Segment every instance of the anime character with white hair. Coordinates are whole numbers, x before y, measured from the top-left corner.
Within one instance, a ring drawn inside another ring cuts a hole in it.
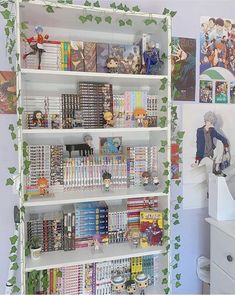
[[[204,116],[205,125],[197,129],[197,136],[196,134],[197,142],[197,149],[195,162],[192,166],[194,167],[198,165],[205,165],[208,173],[212,171],[216,175],[226,177],[222,170],[222,163],[225,158],[230,163],[229,145],[228,140],[215,129],[215,124],[217,120],[216,114],[209,110]]]

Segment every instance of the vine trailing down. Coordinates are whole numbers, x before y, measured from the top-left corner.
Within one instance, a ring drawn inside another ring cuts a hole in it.
[[[20,57],[18,52],[16,52],[16,0],[0,0],[0,12],[5,22],[4,30],[6,39],[6,53],[12,71],[20,72],[19,61]],[[22,165],[18,172],[20,176],[25,176],[29,174],[30,162],[28,156],[27,148],[28,144],[24,141],[21,145],[17,143],[17,134],[22,125],[22,116],[24,109],[18,106],[17,110],[18,120],[16,126],[10,124],[8,128],[12,138],[15,151],[21,150],[23,157]],[[126,12],[140,13],[140,9],[137,5],[130,8],[125,4],[113,2],[109,5],[113,10],[122,11],[123,13],[118,21],[119,26],[134,26],[133,20],[124,17]],[[178,212],[183,199],[183,196],[178,196],[174,208],[175,212],[171,215],[173,220],[169,222],[169,208],[164,209],[164,229],[167,230],[171,222],[175,225],[180,224]],[[38,271],[32,271],[29,275],[27,290],[29,294],[33,293],[35,285],[41,281],[43,287],[48,288],[48,280],[46,276],[40,279]],[[10,237],[11,246],[9,258],[11,262],[11,270],[16,271],[19,267],[17,263],[17,246],[19,237],[16,235]],[[112,23],[112,17],[108,15],[103,17],[93,15],[89,14],[80,16],[79,21],[83,24],[94,21],[98,25],[104,21],[107,25]],[[57,2],[47,1],[43,0],[44,5],[46,10],[49,14],[53,12],[62,5],[74,5],[74,0],[57,0]],[[155,26],[160,25],[163,31],[167,32],[167,18],[163,19],[160,24],[150,16],[142,21],[145,26]],[[169,270],[166,268],[162,270],[163,275],[162,284],[167,295],[170,291],[168,279]],[[14,276],[7,280],[7,285],[12,287],[11,293],[19,293],[20,289],[17,284],[16,276]],[[12,186],[14,183],[13,176],[18,170],[14,167],[9,167],[8,170],[11,176],[6,181],[6,186]],[[26,38],[25,30],[29,28],[25,21],[20,24],[20,38]],[[168,97],[162,98],[163,104],[161,108],[161,112],[167,112],[171,106],[168,106]],[[91,2],[86,0],[84,6],[95,8],[101,8],[99,1]],[[176,253],[171,264],[172,268],[176,269],[180,260],[180,254]],[[164,115],[159,118],[159,126],[163,128],[167,126],[167,116]],[[173,241],[175,250],[179,250],[181,237],[178,234]],[[170,247],[170,238],[164,235],[163,240],[166,244],[166,248],[165,255],[169,253]],[[171,11],[165,8],[161,14],[172,17],[176,16],[176,11]],[[174,126],[177,119],[177,114],[176,107],[172,107],[172,123]],[[168,176],[170,172],[170,162],[164,162],[164,175]],[[161,141],[161,145],[159,152],[165,153],[168,144],[167,141]],[[19,209],[20,223],[24,220],[25,209],[23,206]],[[181,286],[181,274],[177,272],[176,276],[175,287]],[[176,142],[181,145],[184,133],[178,131]],[[162,78],[161,83],[160,90],[165,90],[168,82],[166,78]],[[164,193],[168,193],[170,189],[170,182],[168,179],[165,183]],[[18,195],[26,201],[28,197],[26,194],[22,197],[22,186],[20,183]],[[165,60],[169,58],[164,52],[160,59]],[[17,91],[17,101],[20,96],[20,90]],[[179,186],[181,179],[174,181]],[[35,0],[24,0],[21,2],[32,2]],[[180,145],[179,153],[182,154],[182,148]],[[180,157],[179,162],[183,162]]]

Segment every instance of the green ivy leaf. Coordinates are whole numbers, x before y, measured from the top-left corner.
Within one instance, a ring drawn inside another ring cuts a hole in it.
[[[163,230],[168,230],[170,226],[168,225],[170,224],[164,224],[163,228],[165,229]]]
[[[177,13],[177,11],[171,11],[170,14],[171,17],[174,17]]]
[[[128,12],[130,10],[126,5],[125,3],[123,10],[126,12]]]
[[[17,251],[17,250],[16,246],[12,246],[11,249],[10,254],[16,253]]]
[[[2,14],[3,18],[7,20],[8,19],[9,19],[11,13],[9,13],[11,12],[7,9],[4,10],[0,12]]]
[[[169,171],[168,170],[164,170],[163,174],[164,176],[168,176],[169,175]]]
[[[179,281],[181,278],[181,273],[179,274],[180,273],[176,274],[176,279]]]
[[[99,1],[97,1],[93,4],[95,8],[96,7],[99,8],[100,6]]]
[[[180,208],[179,204],[176,204],[174,208],[176,210],[180,209]]]
[[[102,18],[98,16],[96,16],[95,19],[96,23],[98,24],[102,22]]]
[[[24,108],[22,107],[18,107],[18,109],[17,109],[19,114],[22,115],[22,114],[24,110]]]
[[[5,32],[5,35],[8,37],[10,35],[10,31],[8,27],[6,27],[4,28]]]
[[[112,21],[112,18],[113,17],[109,16],[105,18],[105,22],[109,23],[110,25]]]
[[[174,246],[176,250],[180,248],[181,245],[177,243],[175,243]]]
[[[176,139],[176,143],[179,145],[184,141],[180,139]]]
[[[151,24],[151,19],[145,19],[144,22],[145,25],[148,26]]]
[[[62,272],[59,270],[57,273],[57,277],[62,277]]]
[[[163,97],[162,100],[162,101],[164,104],[167,103],[168,99],[167,97]]]
[[[24,30],[28,29],[28,25],[27,22],[21,22],[21,24],[20,25],[22,30]]]
[[[172,268],[174,269],[178,268],[178,264],[177,263],[173,265]]]
[[[180,185],[181,181],[182,180],[175,180],[175,183],[178,187]]]
[[[49,13],[54,13],[54,10],[52,6],[50,5],[46,5],[46,11]]]
[[[14,19],[12,20],[8,19],[6,25],[6,26],[10,28],[14,28],[15,20]]]
[[[25,207],[23,205],[20,209],[20,210],[24,215],[25,213]]]
[[[137,4],[136,6],[132,7],[132,11],[136,12],[140,12],[140,9]]]
[[[181,239],[180,235],[179,235],[175,237],[175,240],[178,242],[182,241],[181,240]]]
[[[115,2],[114,2],[110,4],[110,7],[114,9],[116,9],[116,5]]]
[[[166,8],[165,7],[162,14],[165,15],[169,14],[170,10]]]
[[[65,2],[65,0],[58,0],[56,1],[60,4],[64,4]]]
[[[17,125],[18,127],[22,126],[22,120],[20,118],[17,122]]]
[[[182,196],[178,195],[177,198],[177,200],[179,204],[182,203],[182,202],[184,198]]]
[[[73,4],[73,0],[66,0],[66,3],[69,4]]]
[[[168,284],[168,282],[167,278],[163,278],[162,281],[162,285],[167,284]]]
[[[128,26],[132,26],[133,24],[132,20],[130,19],[129,18],[126,22],[126,23]]]
[[[8,3],[6,2],[2,2],[0,5],[4,8],[6,8],[4,9],[8,8]]]
[[[176,288],[178,288],[182,285],[181,284],[178,280],[175,285]]]
[[[91,6],[91,2],[90,2],[86,0],[84,4],[84,6]]]
[[[169,240],[170,240],[170,237],[166,235],[162,237],[162,242],[164,243]]]
[[[180,218],[179,217],[179,214],[178,213],[174,213],[173,215],[172,213],[172,217],[176,219]]]
[[[164,289],[165,294],[169,294],[170,290],[170,288],[168,287]]]
[[[161,142],[161,146],[165,146],[164,147],[167,145],[167,141],[166,140],[162,140]]]
[[[24,164],[25,168],[29,168],[31,163],[32,162],[28,160],[24,160]]]
[[[87,20],[87,18],[85,16],[81,15],[80,17],[79,15],[79,20],[84,24]]]
[[[178,131],[177,133],[177,137],[181,139],[184,137],[185,132],[183,131]]]
[[[170,249],[170,245],[169,243],[166,247],[166,251],[168,251]]]
[[[180,224],[179,220],[175,220],[173,224],[176,225]]]
[[[23,147],[25,150],[28,146],[28,143],[24,141],[23,143]]]
[[[14,174],[16,172],[16,168],[14,167],[9,167],[8,170],[10,174]]]
[[[162,61],[163,60],[166,60],[168,58],[166,54],[164,52],[161,56]]]
[[[160,90],[165,90],[166,89],[167,79],[168,78],[164,78],[160,80],[161,82]]]
[[[13,132],[14,130],[14,125],[12,124],[10,124],[8,128],[9,130]]]
[[[26,168],[23,170],[23,174],[26,176],[29,175],[30,172],[28,168]]]
[[[169,167],[170,163],[168,161],[164,161],[166,162],[163,162],[164,167],[167,168]]]
[[[14,183],[14,181],[10,178],[9,177],[6,181],[6,186],[12,186]]]
[[[18,262],[14,262],[11,267],[10,269],[13,270],[17,270],[19,267],[17,263]]]
[[[166,268],[162,270],[162,272],[164,276],[168,274],[168,268]]]
[[[15,235],[9,238],[11,243],[11,245],[15,245],[16,241],[17,243],[18,237],[19,236]]]
[[[167,30],[167,25],[165,23],[162,27],[163,31],[166,32]]]
[[[92,22],[93,18],[94,17],[90,14],[91,15],[87,15],[86,18],[88,21]]]
[[[124,7],[122,3],[120,3],[116,8],[119,10],[124,10]]]
[[[16,283],[16,278],[14,275],[12,278],[8,280],[8,283],[12,285],[15,285]]]
[[[166,106],[162,106],[160,110],[162,112],[167,112],[167,107]]]
[[[16,294],[20,292],[20,288],[19,287],[15,285],[15,287],[14,285],[11,291],[12,294]]]
[[[175,254],[174,258],[178,263],[180,259],[180,254]]]
[[[28,155],[27,149],[26,151],[24,148],[23,152],[23,156],[25,159]]]
[[[123,20],[119,20],[119,26],[125,26],[125,22]]]
[[[29,196],[26,192],[24,195],[24,201],[27,201]]]
[[[158,152],[165,153],[165,149],[166,148],[162,147],[158,150],[160,151]]]
[[[9,258],[11,262],[15,262],[17,258],[17,255],[13,255],[8,257]]]

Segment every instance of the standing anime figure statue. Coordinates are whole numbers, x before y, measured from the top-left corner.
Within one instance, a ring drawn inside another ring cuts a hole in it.
[[[26,39],[27,43],[28,42],[30,47],[33,51],[27,53],[23,55],[23,59],[25,60],[29,55],[36,55],[37,51],[38,53],[39,62],[38,65],[38,69],[41,69],[41,61],[42,55],[45,51],[43,47],[43,45],[44,41],[48,39],[49,37],[47,34],[42,36],[43,30],[42,26],[39,25],[35,27],[35,31],[37,35],[31,37]]]
[[[149,285],[149,277],[142,272],[136,275],[135,280],[139,289],[140,289],[140,295],[144,295],[145,294],[145,290]]]
[[[111,180],[112,176],[109,172],[105,171],[102,176],[103,177],[104,187],[105,191],[109,191],[111,183]]]
[[[48,181],[45,177],[41,177],[37,180],[39,181],[37,182],[40,195],[43,196],[47,194],[48,192]]]
[[[159,74],[159,70],[163,64],[164,63],[161,59],[160,57],[159,50],[154,43],[155,42],[150,41],[147,45],[147,50],[143,53],[144,63],[145,61],[146,74],[149,75],[155,75]]]
[[[124,276],[120,274],[116,275],[111,278],[112,287],[112,291],[116,293],[117,294],[121,294],[121,292],[125,290],[125,282],[126,280]]]

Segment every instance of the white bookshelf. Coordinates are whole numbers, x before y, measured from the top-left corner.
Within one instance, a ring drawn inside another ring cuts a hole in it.
[[[33,36],[33,28],[39,24],[44,27],[44,31],[54,40],[78,40],[108,43],[133,44],[136,37],[143,33],[149,33],[153,35],[153,40],[161,44],[161,53],[165,53],[168,57],[161,71],[161,75],[139,75],[108,73],[78,72],[29,69],[22,68],[19,60],[21,70],[17,76],[17,89],[21,91],[18,102],[19,106],[23,106],[25,96],[35,96],[40,95],[57,96],[67,92],[76,93],[79,82],[83,81],[94,82],[104,82],[113,84],[114,93],[119,94],[127,90],[145,90],[152,94],[157,94],[161,98],[166,96],[170,107],[171,93],[171,62],[170,57],[171,51],[169,45],[171,41],[171,21],[169,17],[161,15],[131,12],[126,13],[111,9],[88,7],[77,5],[66,5],[38,0],[25,2],[16,0],[17,6],[16,14],[17,28],[17,50],[22,57],[19,25],[22,21],[26,21],[28,25],[28,34]],[[141,128],[76,129],[69,130],[61,129],[36,129],[30,130],[19,128],[18,134],[19,144],[19,164],[22,168],[23,161],[22,150],[22,144],[24,140],[31,144],[72,144],[78,142],[85,133],[89,133],[96,139],[101,136],[107,136],[118,135],[123,137],[124,141],[136,144],[141,143],[160,146],[161,140],[167,140],[168,144],[166,153],[159,155],[159,164],[163,161],[171,162],[170,147],[170,125],[171,111],[168,107],[168,125],[164,128],[157,127]],[[90,248],[80,249],[73,251],[59,251],[43,253],[38,261],[32,261],[29,257],[25,258],[24,254],[25,238],[25,225],[21,224],[21,247],[21,295],[26,293],[26,273],[30,271],[61,267],[140,256],[155,255],[161,256],[162,268],[170,267],[170,255],[163,256],[165,246],[142,248],[133,249],[128,243],[107,245],[103,247],[103,252],[98,254],[92,254]],[[101,190],[87,191],[76,191],[57,192],[47,197],[32,197],[24,201],[24,190],[20,200],[20,206],[24,206],[26,210],[26,216],[32,211],[45,207],[49,210],[66,204],[97,201],[120,202],[127,199],[150,196],[159,196],[159,203],[162,208],[170,207],[170,194],[164,193],[164,184],[171,176],[162,176],[161,185],[156,192],[148,192],[141,187],[113,190],[105,193]],[[89,12],[97,16],[111,15],[112,19],[112,25],[103,22],[98,25],[94,22],[88,22],[82,25],[78,17]],[[132,18],[133,26],[119,27],[118,22],[119,18]],[[159,25],[144,26],[144,20],[151,17],[155,19]],[[168,31],[164,32],[160,23],[166,17],[168,25]],[[153,294],[163,294],[161,287],[150,287]],[[161,79],[168,79],[165,90],[160,91]],[[47,4],[52,5],[54,13],[47,13],[45,8]],[[163,165],[159,165],[159,179],[164,171]],[[24,184],[24,179],[22,175],[20,183]],[[165,233],[170,237],[170,229]]]

